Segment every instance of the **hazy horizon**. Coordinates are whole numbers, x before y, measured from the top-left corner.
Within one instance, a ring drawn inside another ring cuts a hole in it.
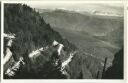
[[[33,8],[40,9],[64,9],[73,11],[77,10],[80,11],[84,11],[91,12],[97,10],[98,11],[107,12],[111,12],[121,14],[123,14],[123,4],[121,3],[87,3],[77,2],[79,3],[75,2],[69,2],[71,3],[65,2],[50,2],[36,1],[33,2],[31,1],[28,2],[24,4],[26,4]]]

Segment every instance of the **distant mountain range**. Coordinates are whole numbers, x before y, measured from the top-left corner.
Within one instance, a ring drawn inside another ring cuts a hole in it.
[[[106,39],[105,42],[106,40],[111,42],[112,43],[117,45],[118,47],[123,42],[119,40],[123,40],[123,17],[118,16],[104,15],[106,16],[102,15],[97,15],[96,11],[95,14],[91,14],[87,12],[83,14],[81,12],[79,13],[75,11],[70,11],[58,9],[56,10],[50,10],[44,9],[46,10],[42,9],[44,10],[38,10],[43,17],[45,21],[51,25],[51,26],[56,28],[68,30],[72,31],[76,31],[84,34],[90,34],[88,35],[94,36],[101,39],[102,40]],[[119,41],[121,42],[116,42]],[[114,41],[111,41],[112,40]]]
[[[77,9],[75,10],[71,9],[73,10],[64,8],[60,8],[56,9],[58,8],[54,9],[40,9],[36,8],[36,11],[39,11],[40,13],[47,12],[51,12],[56,10],[60,10],[65,11],[73,12],[73,11],[77,13],[86,14],[87,13],[95,15],[108,16],[114,16],[119,17],[123,17],[124,13],[123,15],[123,9],[118,9],[120,10],[116,9],[112,8],[113,9],[106,9],[106,11],[102,9],[97,9],[87,10],[83,10]]]

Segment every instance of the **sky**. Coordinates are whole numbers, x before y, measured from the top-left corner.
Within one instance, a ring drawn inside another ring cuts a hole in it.
[[[92,6],[93,5],[97,6],[95,5],[104,5],[114,7],[122,7],[122,4],[118,3],[114,3],[108,2],[110,3],[103,2],[105,3],[101,3],[97,4],[99,3],[95,4],[97,3],[83,2],[77,2],[69,1],[71,2],[65,1],[67,2],[63,1],[65,2],[57,1],[47,1],[49,2],[45,1],[29,1],[25,3],[31,6],[31,7],[38,8],[59,8],[64,7],[69,8],[80,7],[84,8],[82,7],[86,7],[90,5]]]
[[[95,2],[97,3],[93,2],[92,3],[90,2],[84,2],[80,1],[80,2],[75,1],[77,2],[69,1],[28,1],[26,4],[33,8],[44,9],[61,9],[72,10],[85,11],[89,11],[89,12],[94,10],[103,11],[109,11],[119,13],[123,12],[123,4],[121,3],[104,2],[97,2],[99,3]]]

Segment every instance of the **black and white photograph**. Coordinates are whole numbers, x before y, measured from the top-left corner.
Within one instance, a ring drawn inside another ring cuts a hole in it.
[[[4,13],[3,17],[4,21],[3,20],[4,25],[3,30],[3,58],[2,62],[3,68],[3,80],[12,79],[119,79],[124,80],[124,3],[94,3],[72,2],[55,2],[33,1],[26,2],[16,3],[3,3]]]

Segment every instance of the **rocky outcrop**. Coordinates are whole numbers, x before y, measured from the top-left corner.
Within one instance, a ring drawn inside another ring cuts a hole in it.
[[[109,67],[104,73],[103,79],[123,79],[124,77],[124,73],[123,75],[124,69],[123,62],[124,64],[123,60],[124,62],[124,58],[122,57],[124,57],[123,50],[122,48],[120,51],[115,54],[114,59],[112,64],[113,65]]]

